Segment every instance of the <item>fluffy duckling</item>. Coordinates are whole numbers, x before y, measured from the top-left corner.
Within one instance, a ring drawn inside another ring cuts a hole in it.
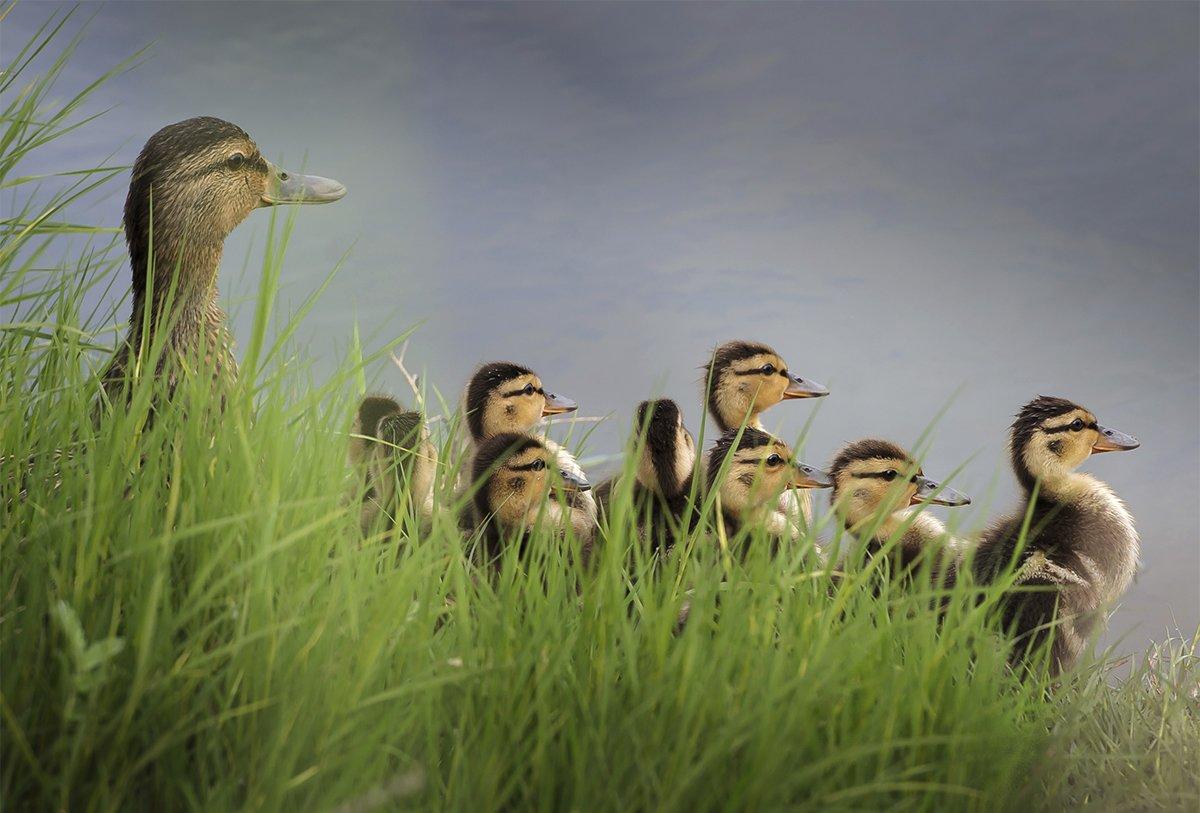
[[[591,488],[587,480],[561,465],[557,453],[541,439],[531,435],[505,432],[490,437],[481,444],[473,461],[472,474],[475,485],[474,506],[477,524],[482,528],[486,557],[492,562],[499,556],[505,543],[517,539],[522,547],[535,527],[561,533],[570,529],[581,542],[586,556],[595,528],[594,517],[564,501],[559,501],[551,489],[560,488],[564,496],[588,492]]]
[[[748,427],[744,429],[732,429],[724,433],[709,453],[706,474],[706,485],[709,492],[717,491],[721,517],[727,534],[734,535],[744,526],[763,527],[768,535],[778,542],[794,541],[802,533],[793,518],[781,505],[780,497],[788,489],[830,488],[834,482],[826,472],[794,459],[794,454],[787,444],[765,432]]]
[[[717,428],[723,433],[743,425],[759,430],[763,429],[759,417],[762,412],[783,400],[828,396],[829,391],[819,383],[793,375],[784,360],[770,347],[764,344],[742,341],[731,341],[717,347],[705,369],[705,399],[707,408]]]
[[[653,551],[665,551],[671,546],[673,533],[683,519],[692,485],[695,462],[694,439],[684,424],[681,409],[670,398],[640,402],[635,419],[635,430],[639,439],[637,464],[631,498],[639,531],[651,544]],[[620,477],[613,477],[596,488],[596,501],[606,508]]]
[[[417,517],[424,525],[431,518],[434,504],[433,490],[438,454],[420,412],[403,410],[395,400],[384,396],[368,396],[361,402],[355,420],[349,447],[350,462],[364,480],[365,489],[360,514],[360,519],[364,532],[370,529],[381,515],[386,518],[386,527],[390,529],[405,512]]]
[[[765,344],[743,341],[731,341],[716,347],[706,368],[705,397],[707,409],[716,427],[724,433],[743,425],[762,431],[763,427],[759,417],[762,412],[784,400],[823,397],[829,394],[828,389],[814,380],[799,377],[791,373],[787,364],[774,349]],[[792,522],[808,524],[812,517],[811,501],[807,493],[789,491],[781,496],[781,509],[794,518]]]
[[[511,362],[500,361],[483,364],[470,379],[464,398],[465,422],[469,433],[472,450],[477,452],[484,442],[498,434],[531,432],[544,417],[572,412],[578,408],[573,400],[546,390],[538,375],[528,368]],[[542,438],[543,444],[558,456],[558,467],[568,471],[578,480],[586,481],[586,475],[575,459],[567,450],[548,438]],[[571,505],[587,512],[594,523],[597,513],[594,495],[587,490],[578,490],[570,495]]]
[[[226,236],[256,208],[291,203],[329,203],[345,196],[345,186],[329,179],[286,172],[268,162],[246,132],[234,124],[212,117],[197,117],[166,126],[150,137],[136,160],[124,209],[124,226],[132,267],[133,307],[128,337],[101,377],[106,392],[112,399],[141,346],[154,340],[158,330],[169,330],[165,352],[156,374],[161,375],[169,361],[203,345],[218,372],[237,374],[226,318],[217,301],[216,279]]]
[[[867,555],[874,556],[899,533],[899,540],[892,552],[893,574],[909,572],[927,552],[946,545],[953,554],[954,542],[938,519],[919,509],[925,503],[953,506],[968,505],[970,497],[926,477],[918,464],[904,449],[886,440],[868,438],[848,444],[837,453],[829,469],[834,484],[830,497],[831,505],[846,531],[862,541]],[[952,564],[935,562],[935,583],[944,572],[947,578],[953,577]]]
[[[1011,427],[1010,448],[1012,466],[1025,496],[1019,508],[984,531],[974,561],[975,577],[985,584],[995,579],[1016,559],[1018,586],[1038,587],[1037,591],[1015,590],[1004,598],[1003,619],[1018,641],[1013,661],[1021,663],[1030,646],[1050,642],[1050,669],[1055,676],[1075,665],[1107,608],[1125,592],[1136,574],[1140,540],[1126,506],[1107,485],[1093,477],[1075,470],[1094,453],[1133,450],[1141,444],[1132,436],[1100,425],[1092,412],[1064,398],[1040,396],[1023,406]],[[1028,516],[1028,535],[1019,553],[1021,530]]]

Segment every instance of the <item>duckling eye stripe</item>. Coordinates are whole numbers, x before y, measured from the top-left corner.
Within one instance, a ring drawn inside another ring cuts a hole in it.
[[[538,463],[543,461],[534,461],[530,463],[517,466],[508,466],[509,470],[522,472],[527,471],[532,471]]]
[[[534,389],[531,393],[526,392],[525,388],[523,388],[503,393],[501,397],[508,398],[528,394],[544,394],[544,389],[539,387]]]
[[[1042,431],[1047,434],[1054,434],[1072,430],[1072,424],[1067,424],[1062,426],[1047,428],[1043,428]],[[1098,428],[1098,424],[1094,422],[1083,424],[1082,428],[1094,430]]]
[[[850,476],[857,478],[888,479],[886,473],[882,472],[868,472],[864,473],[855,473]],[[915,474],[906,479],[914,484],[921,475]],[[903,479],[897,474],[895,480],[896,479]]]
[[[738,370],[734,370],[732,374],[739,376],[743,376],[762,375],[764,374],[761,367],[743,371]]]

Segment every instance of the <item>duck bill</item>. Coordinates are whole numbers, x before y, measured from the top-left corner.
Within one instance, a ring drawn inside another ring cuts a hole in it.
[[[829,488],[833,486],[833,479],[829,473],[810,465],[797,462],[795,466],[795,471],[789,485],[793,489],[812,489]]]
[[[970,497],[965,494],[924,477],[919,477],[918,482],[918,487],[909,504],[928,503],[947,506],[963,506],[971,503]]]
[[[829,395],[829,390],[823,385],[811,379],[805,379],[789,374],[787,386],[783,393],[783,399],[796,399],[822,397]]]
[[[591,487],[590,483],[584,479],[570,472],[564,471],[560,471],[560,475],[563,490],[570,493],[590,491]]]
[[[1099,435],[1092,448],[1092,453],[1098,453],[1116,451],[1128,451],[1139,447],[1140,443],[1135,437],[1117,430],[1097,425]]]
[[[545,403],[542,413],[543,417],[558,414],[568,413],[575,411],[578,407],[577,403],[570,399],[550,392],[545,392]]]
[[[260,200],[259,207],[287,204],[317,204],[334,202],[345,196],[347,189],[338,181],[318,176],[297,174],[285,171],[267,161],[267,181]]]

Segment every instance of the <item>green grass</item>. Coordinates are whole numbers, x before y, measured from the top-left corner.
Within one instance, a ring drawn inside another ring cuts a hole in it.
[[[125,180],[118,170],[99,167],[37,180],[20,177],[22,159],[76,127],[87,92],[61,94],[55,83],[71,49],[56,19],[32,41],[33,68],[11,59],[0,148],[0,190],[6,210],[0,260],[0,540],[0,710],[3,720],[0,796],[10,809],[275,809],[360,811],[393,808],[638,810],[749,809],[1196,809],[1200,727],[1199,670],[1191,642],[1171,641],[1128,664],[1090,663],[1052,687],[1045,679],[1018,680],[1005,666],[1003,647],[969,585],[956,587],[941,627],[928,609],[930,596],[896,589],[875,597],[870,572],[854,571],[835,586],[806,555],[769,558],[760,545],[743,561],[703,532],[657,569],[634,557],[629,512],[619,505],[591,572],[578,568],[570,544],[543,539],[527,562],[508,557],[496,578],[476,569],[448,511],[438,515],[431,532],[360,534],[344,455],[351,415],[369,361],[356,350],[330,381],[313,381],[291,335],[315,298],[293,316],[272,313],[289,223],[273,223],[241,378],[219,411],[204,375],[185,380],[172,407],[148,419],[155,383],[138,381],[132,405],[95,424],[96,372],[115,343],[116,311],[83,312],[84,296],[97,288],[124,289],[123,249],[110,232],[62,219],[74,201]],[[683,634],[673,632],[685,597],[692,613]]]

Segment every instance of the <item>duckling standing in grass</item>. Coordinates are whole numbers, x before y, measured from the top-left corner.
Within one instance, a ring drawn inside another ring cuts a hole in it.
[[[650,542],[652,551],[664,552],[672,546],[674,532],[684,520],[693,481],[695,458],[694,439],[684,424],[681,410],[670,398],[640,402],[634,423],[638,439],[638,458],[631,491],[631,506],[640,535]],[[596,489],[596,500],[606,511],[614,490],[619,488],[620,475],[601,483]]]
[[[834,483],[826,472],[794,459],[794,454],[787,444],[763,431],[748,427],[743,429],[734,428],[724,433],[708,454],[706,477],[707,492],[717,492],[719,516],[727,535],[732,536],[744,527],[762,528],[777,544],[795,542],[803,532],[781,505],[780,497],[786,490],[828,488]]]
[[[940,521],[919,507],[926,503],[953,506],[968,505],[971,499],[964,494],[925,477],[920,467],[904,449],[886,440],[868,438],[848,444],[837,453],[829,469],[834,484],[829,501],[846,531],[864,543],[866,555],[873,556],[895,541],[891,556],[893,576],[910,572],[926,556],[945,546],[946,558],[937,557],[933,564],[935,581],[953,579],[953,558],[957,546]]]
[[[470,379],[464,399],[465,422],[469,432],[472,451],[476,453],[484,442],[498,434],[531,432],[544,417],[572,412],[577,409],[577,404],[572,400],[549,391],[544,387],[540,378],[529,368],[509,362],[491,362],[481,366]],[[542,443],[558,457],[557,467],[569,471],[576,480],[586,481],[586,475],[573,456],[564,448],[548,438],[542,438]],[[594,524],[597,514],[594,496],[586,489],[579,489],[569,494],[572,506],[586,512]]]
[[[559,500],[555,490],[561,491],[563,498],[590,491],[587,480],[561,465],[557,452],[545,444],[544,440],[527,434],[503,432],[487,438],[479,447],[472,464],[472,476],[475,490],[473,498],[476,523],[481,528],[485,555],[489,561],[496,561],[505,545],[515,541],[523,548],[533,532],[539,530],[554,533],[572,532],[582,544],[585,559],[592,541],[595,527],[594,516],[579,508],[573,507],[567,499]]]
[[[745,341],[731,341],[717,347],[705,368],[705,400],[708,411],[716,427],[723,433],[743,425],[763,431],[760,413],[784,400],[825,397],[830,391],[818,382],[794,375],[784,360],[769,345]],[[811,501],[807,493],[788,491],[781,496],[781,509],[793,517],[796,523],[809,524],[812,516]]]
[[[1011,565],[1018,567],[1017,588],[1003,599],[1003,618],[1016,640],[1012,661],[1022,664],[1031,647],[1048,643],[1052,675],[1075,666],[1093,632],[1103,621],[1106,609],[1124,594],[1135,574],[1139,552],[1139,538],[1127,507],[1104,482],[1075,470],[1095,452],[1128,451],[1141,445],[1133,436],[1099,425],[1095,414],[1064,398],[1040,396],[1023,406],[1012,425],[1010,443],[1011,462],[1025,497],[1017,510],[999,520],[982,535],[974,560],[975,577],[982,583],[991,583]],[[1022,529],[1028,521],[1028,534],[1022,542]]]
[[[231,123],[212,117],[197,117],[166,126],[150,137],[135,162],[124,210],[124,224],[132,268],[133,306],[128,337],[101,377],[108,399],[115,400],[128,370],[137,369],[137,353],[155,340],[159,330],[169,331],[156,375],[166,374],[172,386],[180,369],[175,361],[202,346],[218,374],[236,375],[237,368],[225,315],[218,304],[216,281],[226,236],[256,208],[291,203],[329,203],[345,196],[345,186],[329,179],[286,172],[268,162],[244,130]]]
[[[434,508],[433,490],[438,454],[420,412],[403,410],[395,400],[384,396],[368,396],[361,402],[355,420],[349,447],[350,462],[364,480],[360,522],[365,533],[383,516],[387,529],[393,528],[405,515],[416,517],[423,527],[430,519]]]

